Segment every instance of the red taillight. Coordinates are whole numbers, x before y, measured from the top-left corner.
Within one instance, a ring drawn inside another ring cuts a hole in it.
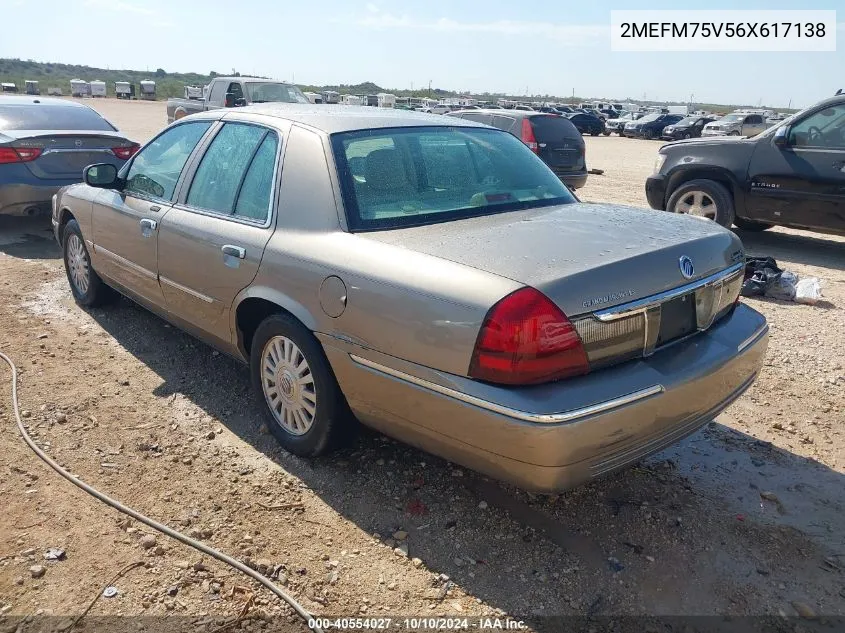
[[[538,153],[538,144],[530,120],[527,118],[523,118],[521,129],[521,139],[534,153]]]
[[[43,151],[39,148],[17,148],[5,147],[0,149],[0,164],[24,162],[28,162],[36,159]]]
[[[503,298],[488,313],[481,328],[470,365],[469,374],[472,378],[503,384],[533,384],[551,381],[574,375],[584,374],[589,371],[589,363],[580,338],[572,324],[561,310],[549,299],[534,288],[525,287]]]
[[[112,148],[113,153],[120,159],[127,160],[133,156],[140,148],[139,144],[134,144],[127,147],[118,147]]]

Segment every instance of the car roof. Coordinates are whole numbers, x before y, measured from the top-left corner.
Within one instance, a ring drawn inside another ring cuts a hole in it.
[[[278,83],[281,84],[294,85],[289,82],[272,79],[255,77],[237,76],[216,76],[211,80],[238,81],[242,81],[247,83],[256,82]]]
[[[501,116],[511,116],[514,118],[521,118],[537,116],[555,116],[554,114],[535,110],[520,110],[503,108],[501,109],[496,109],[478,108],[480,109],[460,110],[454,111],[450,114],[467,113],[477,114],[482,113],[491,114]]]
[[[248,120],[253,116],[273,117],[282,120],[303,124],[328,134],[365,129],[430,126],[445,127],[487,127],[471,121],[438,115],[391,108],[376,108],[368,106],[313,104],[266,103],[232,109],[214,110],[192,115],[181,120],[214,119],[230,118],[241,120]],[[472,110],[475,114],[480,110]]]
[[[32,105],[36,104],[40,105],[61,106],[77,108],[89,108],[86,105],[76,102],[64,99],[48,97],[17,95],[0,96],[0,105]]]

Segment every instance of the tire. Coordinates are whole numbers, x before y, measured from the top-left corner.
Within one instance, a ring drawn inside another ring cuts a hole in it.
[[[725,228],[731,228],[735,217],[733,198],[731,192],[722,184],[713,180],[699,179],[686,182],[672,192],[666,207],[668,211],[706,217],[710,218]]]
[[[683,139],[690,139],[691,137],[690,133],[686,133],[683,135]]]
[[[645,130],[643,133],[643,138],[647,140],[649,140],[653,139],[654,135],[652,131],[650,130]]]
[[[113,301],[118,295],[115,291],[103,282],[92,266],[90,256],[79,226],[76,220],[72,219],[65,226],[62,236],[62,249],[64,265],[70,288],[76,302],[85,307],[96,307]]]
[[[600,135],[601,133],[602,132],[595,130],[593,130],[590,132],[591,136],[596,137]]]
[[[769,223],[745,219],[736,217],[734,220],[734,224],[739,228],[751,232],[761,232],[773,227],[774,225]]]
[[[729,136],[740,136],[740,133],[737,131],[733,131],[729,133]]]
[[[607,130],[606,130],[601,133],[605,136],[610,136],[611,132]]]
[[[322,347],[310,331],[290,315],[281,313],[269,316],[260,323],[253,337],[250,356],[251,383],[269,428],[280,445],[289,452],[302,457],[316,457],[331,450],[348,438],[349,432],[354,426],[354,421]],[[276,376],[281,376],[282,380],[269,380],[264,368],[271,360],[275,360]],[[304,362],[305,370],[297,370]],[[273,407],[273,402],[278,402],[280,407]],[[288,348],[286,341],[296,347]],[[271,398],[274,391],[277,395],[276,399]]]

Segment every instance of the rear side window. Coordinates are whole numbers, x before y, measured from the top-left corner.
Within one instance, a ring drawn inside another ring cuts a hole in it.
[[[60,105],[32,104],[30,105],[0,105],[0,131],[5,130],[69,130],[116,131],[114,127],[94,111],[86,107],[75,107]]]
[[[275,172],[275,165],[277,150],[277,136],[273,133],[268,133],[257,151],[244,178],[237,200],[234,213],[236,216],[259,221],[263,221],[269,216]]]
[[[513,127],[515,120],[514,118],[500,115],[494,115],[493,118],[492,125],[497,128],[507,131],[511,131]]]
[[[261,186],[263,181],[272,182],[272,175],[261,175],[261,165],[266,166],[268,153],[275,153],[275,134],[265,128],[241,123],[227,123],[218,133],[206,151],[194,176],[186,202],[190,206],[232,216],[243,183],[249,176],[251,185]],[[251,217],[250,213],[256,213],[264,195],[259,192],[248,193],[241,208],[243,217]],[[273,145],[269,147],[263,144],[269,134],[273,136]],[[260,160],[255,172],[251,170],[251,165],[256,157]],[[269,196],[263,215],[253,219],[265,219],[269,205]]]
[[[479,113],[466,113],[462,115],[462,118],[472,121],[488,125],[492,125],[493,117],[492,115]]]
[[[539,143],[550,143],[582,138],[572,122],[564,117],[550,115],[548,116],[535,116],[530,118],[535,137]]]

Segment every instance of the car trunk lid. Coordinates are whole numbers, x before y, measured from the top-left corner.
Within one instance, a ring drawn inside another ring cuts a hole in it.
[[[96,163],[110,163],[120,167],[124,161],[115,155],[113,148],[128,147],[136,145],[118,133],[103,131],[63,131],[59,132],[24,130],[4,131],[4,136],[8,138],[5,144],[16,149],[38,150],[41,154],[35,159],[24,164],[37,179],[59,179],[80,178],[82,170],[88,165]]]
[[[659,294],[707,277],[742,261],[743,249],[738,237],[710,221],[671,213],[613,205],[578,203],[480,217],[419,227],[361,234],[365,238],[392,244],[479,269],[537,288],[552,300],[570,317],[594,312]],[[687,278],[682,271],[681,257],[692,261],[693,274]]]

